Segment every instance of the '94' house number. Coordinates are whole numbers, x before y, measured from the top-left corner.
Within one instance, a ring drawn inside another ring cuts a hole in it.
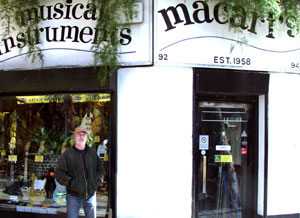
[[[292,62],[291,65],[292,70],[293,69],[300,70],[300,62],[296,63],[298,62]]]

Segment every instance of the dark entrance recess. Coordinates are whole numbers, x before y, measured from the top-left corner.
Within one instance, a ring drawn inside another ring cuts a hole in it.
[[[194,69],[194,98],[193,151],[193,218],[203,218],[216,217],[223,218],[227,217],[250,218],[257,217],[257,183],[258,149],[258,97],[263,94],[267,100],[269,78],[268,74],[261,72],[236,71],[228,70],[204,69]]]
[[[52,69],[34,70],[12,71],[0,71],[0,75],[1,79],[0,84],[0,93],[2,94],[15,93],[13,94],[22,93],[44,93],[42,92],[51,93],[55,93],[75,91],[86,92],[91,91],[93,92],[98,91],[113,90],[115,89],[114,84],[115,79],[114,76],[104,85],[100,84],[98,77],[98,70],[93,68],[66,68],[62,69]]]

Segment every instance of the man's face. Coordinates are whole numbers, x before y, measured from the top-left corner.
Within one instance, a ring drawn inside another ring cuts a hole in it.
[[[83,132],[78,132],[80,133],[76,133],[74,136],[75,142],[75,144],[81,145],[85,145],[87,140],[87,133]]]

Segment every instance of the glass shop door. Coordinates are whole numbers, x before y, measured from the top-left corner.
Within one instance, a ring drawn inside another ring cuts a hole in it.
[[[199,218],[208,218],[212,217],[217,218],[239,218],[252,217],[253,208],[256,192],[255,178],[256,146],[256,142],[255,138],[257,129],[255,119],[255,103],[244,103],[220,101],[198,101],[197,124],[197,145],[195,163],[196,174],[195,184],[197,208]]]

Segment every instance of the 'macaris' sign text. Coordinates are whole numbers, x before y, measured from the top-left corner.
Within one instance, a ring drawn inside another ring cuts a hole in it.
[[[229,18],[222,15],[226,14],[226,6],[222,3],[217,3],[214,7],[211,14],[209,6],[206,1],[194,1],[192,4],[193,11],[189,10],[186,4],[180,3],[175,6],[171,6],[166,9],[159,10],[158,13],[160,13],[163,18],[166,25],[165,31],[169,31],[176,28],[176,24],[184,23],[184,25],[192,25],[197,24],[217,22],[219,24],[226,24],[230,23],[234,27],[240,28],[242,30],[246,30],[251,33],[257,34],[256,26],[258,22],[267,23],[268,29],[266,37],[271,38],[275,38],[275,34],[274,29],[275,20],[270,18],[268,19],[263,19],[258,16],[256,12],[252,12],[252,18],[248,24],[247,21],[247,16],[246,11],[241,7],[237,7],[233,9],[237,12],[235,17]],[[289,37],[294,37],[299,33],[292,31],[291,26],[292,20],[296,18],[292,17],[286,17],[285,23],[281,16],[278,22],[285,24],[287,28],[287,32],[286,32]],[[176,22],[172,23],[173,19]]]

